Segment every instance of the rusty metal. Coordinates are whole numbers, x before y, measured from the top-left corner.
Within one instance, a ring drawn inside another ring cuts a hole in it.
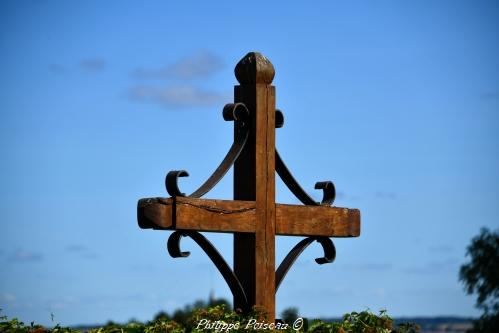
[[[180,246],[180,241],[182,237],[189,237],[195,241],[207,255],[217,268],[223,277],[230,289],[233,295],[245,300],[246,308],[241,310],[245,311],[249,310],[249,307],[246,294],[239,280],[222,256],[216,249],[209,240],[205,238],[202,234],[196,231],[186,230],[177,230],[170,235],[167,244],[168,251],[171,257],[176,258],[184,258],[189,256],[191,252],[185,251],[181,251]]]
[[[246,121],[249,115],[249,111],[243,103],[225,104],[222,112],[224,120],[229,121],[235,121],[237,130],[235,139],[231,147],[223,160],[214,172],[198,189],[187,197],[199,198],[211,190],[225,175],[235,162],[244,148],[246,144],[249,134],[249,127]],[[180,196],[187,196],[178,189],[178,178],[190,176],[186,170],[175,170],[168,173],[165,179],[165,184],[168,194],[173,197]]]
[[[276,271],[275,283],[276,282],[275,288],[276,293],[281,283],[291,267],[299,256],[312,242],[316,241],[320,243],[322,247],[324,252],[324,256],[314,259],[320,265],[333,262],[336,256],[336,252],[334,244],[330,238],[326,237],[307,237],[299,242],[288,254],[281,263]]]

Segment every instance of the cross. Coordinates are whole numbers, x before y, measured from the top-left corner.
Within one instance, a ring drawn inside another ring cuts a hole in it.
[[[174,230],[168,241],[168,251],[172,257],[186,257],[190,253],[179,250],[181,236],[189,236],[205,251],[223,276],[234,296],[234,308],[248,311],[255,306],[266,312],[268,321],[273,323],[275,314],[275,293],[287,272],[301,252],[315,240],[323,246],[324,257],[315,259],[320,264],[334,261],[336,253],[330,237],[356,237],[360,235],[360,212],[356,209],[331,207],[335,194],[334,184],[328,181],[316,183],[315,189],[323,189],[323,200],[318,204],[300,186],[286,166],[275,148],[275,128],[283,127],[284,119],[282,112],[275,107],[275,87],[271,85],[275,72],[272,63],[260,53],[250,52],[235,66],[235,75],[240,85],[234,87],[234,103],[228,104],[223,108],[223,116],[225,120],[234,122],[234,142],[227,155],[213,174],[198,190],[187,196],[178,188],[178,178],[188,176],[185,170],[168,172],[165,183],[171,198],[149,198],[138,200],[138,222],[140,227],[162,230]],[[234,256],[232,269],[209,241],[200,232],[211,232],[234,233]],[[234,169],[233,200],[201,199],[225,174],[232,165]],[[275,266],[275,235],[306,236],[287,255],[276,271]],[[279,204],[275,202],[275,172],[304,205]]]

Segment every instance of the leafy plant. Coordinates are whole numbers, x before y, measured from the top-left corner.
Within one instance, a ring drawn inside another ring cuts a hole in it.
[[[282,320],[286,323],[293,323],[299,316],[298,312],[298,308],[294,307],[290,307],[283,310],[283,312],[281,314]]]
[[[499,229],[493,232],[486,228],[482,228],[479,235],[473,238],[470,245],[467,248],[467,256],[471,257],[471,261],[461,266],[459,274],[459,278],[463,283],[468,294],[477,294],[476,307],[484,311],[479,319],[473,321],[473,327],[469,332],[476,333],[493,333],[498,332],[499,322]]]
[[[257,309],[246,315],[228,309],[225,304],[204,308],[193,309],[185,324],[180,324],[168,318],[167,314],[160,316],[145,324],[137,322],[132,322],[122,325],[111,322],[102,327],[90,330],[89,333],[157,333],[222,332],[272,331],[261,326],[256,326],[251,323],[265,323],[265,314]],[[378,315],[366,310],[361,312],[354,312],[344,315],[342,320],[337,322],[326,322],[319,320],[314,320],[309,326],[304,319],[305,325],[295,330],[291,322],[287,328],[278,331],[284,332],[347,333],[414,333],[419,332],[419,327],[414,324],[406,323],[394,327],[394,321],[382,310]],[[57,325],[51,329],[32,323],[29,327],[16,319],[9,319],[4,316],[0,318],[0,333],[74,333],[79,331]]]
[[[415,333],[421,331],[418,325],[411,323],[405,323],[394,327],[394,322],[392,318],[388,316],[385,310],[383,310],[377,315],[369,311],[355,312],[343,315],[343,320],[339,322],[335,322],[327,323],[320,320],[315,320],[309,327],[307,332],[318,332],[341,333],[411,333]]]

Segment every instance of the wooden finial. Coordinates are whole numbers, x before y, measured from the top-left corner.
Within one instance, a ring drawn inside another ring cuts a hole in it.
[[[250,52],[239,61],[235,68],[235,74],[236,78],[240,84],[255,84],[260,83],[267,84],[271,84],[275,74],[274,68],[272,64],[266,57],[261,54],[257,52]]]

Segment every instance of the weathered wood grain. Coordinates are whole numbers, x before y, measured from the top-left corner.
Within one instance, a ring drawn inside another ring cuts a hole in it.
[[[256,167],[256,212],[257,216],[255,236],[256,294],[256,305],[266,310],[269,321],[274,321],[275,311],[275,240],[276,218],[275,193],[275,87],[268,85],[258,84],[256,88]]]
[[[141,228],[163,229],[170,230],[180,229],[213,232],[244,233],[246,235],[253,235],[256,231],[256,201],[202,199],[182,197],[177,197],[176,204],[172,198],[155,198],[141,199],[138,204],[138,221]],[[276,221],[275,230],[276,235],[301,236],[354,237],[360,236],[360,212],[356,209],[352,209],[333,207],[275,204]]]
[[[138,219],[140,228],[145,228],[175,230],[192,230],[212,232],[223,232],[232,233],[236,232],[253,233],[255,230],[255,202],[200,199],[183,197],[177,197],[176,199],[170,198],[169,199],[157,198],[141,199],[138,204]]]
[[[357,209],[351,209],[334,207],[314,206],[303,206],[279,204],[276,207],[276,234],[281,235],[306,236],[350,237],[356,237],[360,235],[360,211]]]

